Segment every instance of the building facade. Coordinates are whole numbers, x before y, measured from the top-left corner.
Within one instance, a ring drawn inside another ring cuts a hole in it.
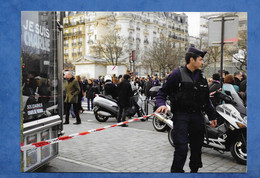
[[[209,19],[213,17],[224,16],[230,16],[235,15],[233,16],[238,16],[239,20],[238,27],[238,41],[242,40],[247,41],[247,38],[243,39],[241,39],[241,34],[247,34],[247,13],[245,12],[201,12],[200,17],[200,38],[206,43],[201,42],[202,49],[204,49],[208,48],[208,25]],[[233,60],[235,59],[226,51],[231,51],[235,49],[237,49],[237,54],[233,54],[238,56],[241,50],[239,48],[237,43],[236,43],[232,45],[223,45],[225,46],[224,51],[224,57],[223,68],[228,71],[232,74],[238,70],[237,67],[239,65],[237,61]],[[216,72],[220,69],[220,56],[219,54],[219,59],[216,64],[211,63],[206,69],[206,75],[209,76]],[[212,70],[215,68],[214,65],[218,66],[216,67],[216,71]],[[243,46],[247,46],[246,44]]]
[[[143,69],[141,63],[141,62],[145,55],[152,45],[154,43],[163,35],[171,39],[173,48],[179,48],[179,47],[187,49],[189,45],[188,24],[188,18],[186,14],[179,14],[172,12],[75,12],[67,12],[64,21],[64,63],[75,63],[75,65],[79,65],[85,61],[89,61],[88,65],[85,65],[86,71],[88,66],[103,60],[104,65],[107,65],[105,59],[95,59],[95,55],[93,49],[97,43],[98,40],[102,40],[102,37],[112,32],[116,31],[122,39],[126,39],[126,44],[123,54],[120,59],[122,62],[121,64],[129,68],[129,54],[132,50],[136,50],[136,58],[135,63],[137,75],[145,75],[150,72]]]

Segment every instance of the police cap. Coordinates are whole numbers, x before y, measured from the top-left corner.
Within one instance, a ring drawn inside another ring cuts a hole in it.
[[[193,47],[191,47],[188,49],[188,53],[193,53],[202,57],[203,58],[207,52],[208,51],[202,51],[197,49]]]

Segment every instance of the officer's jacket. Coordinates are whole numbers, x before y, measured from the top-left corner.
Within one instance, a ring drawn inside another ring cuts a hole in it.
[[[186,67],[181,67],[174,69],[168,77],[166,82],[158,92],[156,98],[156,103],[158,107],[164,105],[165,105],[166,97],[169,96],[171,103],[172,112],[182,111],[184,112],[188,112],[192,110],[198,111],[205,111],[209,117],[210,121],[215,119],[215,110],[209,98],[209,91],[207,81],[200,70],[195,70],[197,71],[192,72]]]

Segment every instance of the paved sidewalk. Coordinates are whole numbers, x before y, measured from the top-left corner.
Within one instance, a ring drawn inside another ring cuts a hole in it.
[[[59,151],[59,158],[64,160],[73,162],[82,166],[89,166],[94,169],[79,171],[75,170],[74,172],[131,172],[163,172],[168,173],[170,170],[174,148],[169,144],[167,134],[159,132],[133,128],[130,126],[137,123],[134,122],[129,124],[129,127],[125,128],[119,127],[109,128],[102,131],[96,132],[83,136],[75,138],[71,140],[60,142]],[[198,171],[201,172],[215,172],[246,173],[246,166],[236,163],[230,152],[226,152],[223,154],[208,148],[203,148],[203,168]],[[73,118],[69,125],[64,125],[65,135],[86,131],[114,124],[115,122],[111,121],[111,122],[100,123],[95,120],[92,114],[88,114],[88,113],[81,114],[82,121],[82,125],[73,125]],[[184,168],[185,172],[189,172],[188,162],[187,160]],[[146,122],[147,124],[151,124],[151,122]]]

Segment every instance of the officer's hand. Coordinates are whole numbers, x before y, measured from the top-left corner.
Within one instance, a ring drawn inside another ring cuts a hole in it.
[[[158,108],[157,109],[155,112],[158,113],[164,112],[165,115],[167,112],[167,107],[165,106],[161,106]]]
[[[211,123],[211,127],[216,127],[217,125],[217,120],[212,120]]]

